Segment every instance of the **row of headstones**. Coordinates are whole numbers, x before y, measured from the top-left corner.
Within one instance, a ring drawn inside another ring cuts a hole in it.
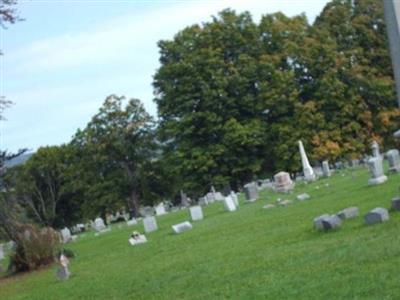
[[[359,216],[359,209],[356,207],[350,207],[345,209],[334,215],[325,214],[315,218],[313,222],[315,229],[320,230],[327,230],[339,228],[344,220],[354,218]],[[378,207],[373,209],[364,215],[364,219],[366,224],[370,225],[384,222],[389,220],[389,213],[387,209],[382,207]],[[400,198],[393,198],[391,208],[396,211],[400,211]]]

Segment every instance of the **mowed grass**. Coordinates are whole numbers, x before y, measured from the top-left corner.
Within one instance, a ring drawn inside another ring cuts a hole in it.
[[[143,230],[142,224],[133,227],[113,228],[112,232],[96,237],[91,232],[66,246],[75,252],[76,258],[71,261],[70,267],[72,275],[69,281],[60,282],[55,278],[56,266],[39,271],[0,280],[0,299],[212,299],[399,299],[400,291],[399,279],[400,269],[400,213],[391,212],[389,222],[371,226],[364,225],[363,215],[371,209],[379,206],[389,208],[391,198],[397,194],[400,181],[400,175],[390,175],[388,182],[378,186],[367,186],[368,173],[365,168],[339,173],[328,179],[321,179],[311,184],[297,184],[295,192],[289,195],[273,193],[269,191],[261,192],[259,201],[245,205],[242,198],[239,210],[231,213],[225,211],[221,202],[204,208],[205,220],[194,222],[194,230],[178,235],[172,235],[171,225],[188,220],[188,211],[181,211],[158,217],[159,230],[147,235],[149,243],[133,247],[127,243],[131,230]],[[312,219],[324,213],[333,213],[350,206],[359,206],[361,215],[355,219],[345,221],[341,229],[331,232],[318,232],[313,229]],[[290,206],[261,209],[265,204],[274,202],[278,197],[295,201]],[[306,191],[312,198],[303,202],[295,200],[295,196]]]

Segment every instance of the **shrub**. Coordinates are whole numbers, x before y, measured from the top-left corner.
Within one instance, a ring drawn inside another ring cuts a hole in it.
[[[29,271],[52,263],[57,260],[57,255],[61,248],[61,241],[59,233],[49,227],[47,227],[40,229],[35,225],[23,225],[18,227],[15,239],[16,247],[15,251],[11,256],[12,269],[15,271]]]

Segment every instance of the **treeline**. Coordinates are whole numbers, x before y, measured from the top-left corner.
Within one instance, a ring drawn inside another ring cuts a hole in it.
[[[154,77],[154,86],[159,117],[157,121],[147,114],[139,100],[112,96],[108,97],[99,111],[83,130],[78,130],[70,143],[60,146],[40,148],[25,164],[6,172],[3,182],[13,205],[20,208],[26,218],[31,218],[42,224],[59,227],[125,207],[138,211],[139,205],[150,204],[166,199],[178,201],[180,189],[195,198],[207,191],[213,185],[218,188],[229,185],[235,189],[256,177],[268,176],[280,170],[294,172],[300,169],[297,141],[302,140],[312,162],[357,158],[369,152],[369,144],[374,138],[386,147],[396,146],[391,134],[398,128],[400,112],[396,107],[395,92],[383,13],[382,1],[368,0],[330,1],[311,26],[304,15],[290,18],[281,13],[265,15],[256,24],[247,12],[238,14],[231,10],[224,10],[210,22],[188,27],[176,34],[174,40],[159,41],[161,65]]]

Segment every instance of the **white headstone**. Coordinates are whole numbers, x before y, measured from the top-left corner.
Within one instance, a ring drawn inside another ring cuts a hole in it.
[[[106,227],[102,218],[98,217],[99,218],[96,218],[93,225],[94,225],[94,229],[97,231],[101,231],[105,229]]]
[[[158,216],[166,214],[166,212],[165,208],[164,203],[160,202],[162,203],[160,203],[155,207],[156,215]]]
[[[322,172],[324,177],[330,177],[331,175],[330,167],[329,166],[329,162],[325,160],[325,161],[322,162]]]
[[[370,172],[371,177],[368,181],[369,186],[370,185],[375,185],[383,183],[387,181],[387,177],[384,175],[382,163],[382,158],[380,157],[373,157],[368,160],[368,165]]]
[[[135,237],[131,237],[129,240],[129,242],[132,246],[145,243],[147,242],[147,239],[145,235],[143,235],[139,234],[139,235]]]
[[[2,244],[0,244],[0,261],[4,259],[5,258],[4,249],[4,245]]]
[[[173,232],[177,234],[187,231],[191,230],[193,227],[191,223],[187,221],[186,222],[180,223],[172,226],[172,228]]]
[[[287,192],[292,191],[295,185],[291,179],[290,176],[290,174],[286,172],[280,172],[274,175],[274,187],[277,192]]]
[[[202,220],[203,218],[203,212],[201,206],[193,206],[189,208],[190,214],[190,216],[192,221]]]
[[[226,197],[225,196],[223,203],[224,201],[224,205],[225,209],[231,212],[236,210],[237,208],[233,200],[230,196]]]
[[[156,218],[152,216],[148,216],[143,219],[144,231],[147,233],[149,233],[157,230],[158,228],[156,220]]]
[[[132,226],[137,224],[137,222],[135,218],[131,218],[133,219],[127,221],[126,224],[127,222],[127,226]]]
[[[204,206],[208,205],[208,201],[206,196],[202,197],[200,197],[198,201],[198,204],[202,206]]]
[[[63,243],[67,243],[71,241],[72,239],[71,235],[71,231],[66,227],[65,228],[61,230],[62,240],[63,238]]]
[[[302,141],[298,141],[299,145],[299,148],[301,159],[303,170],[304,176],[306,181],[312,181],[316,179],[313,169],[310,164],[307,157],[306,153],[303,146]]]
[[[258,196],[258,191],[257,184],[253,182],[251,183],[247,183],[249,184],[244,185],[244,191],[246,200],[252,202],[257,200]]]
[[[389,165],[389,172],[396,173],[400,172],[400,164],[399,151],[396,149],[392,149],[387,152],[386,155]]]
[[[238,206],[239,208],[239,202],[237,194],[233,191],[231,191],[230,196],[233,200],[237,208]]]

